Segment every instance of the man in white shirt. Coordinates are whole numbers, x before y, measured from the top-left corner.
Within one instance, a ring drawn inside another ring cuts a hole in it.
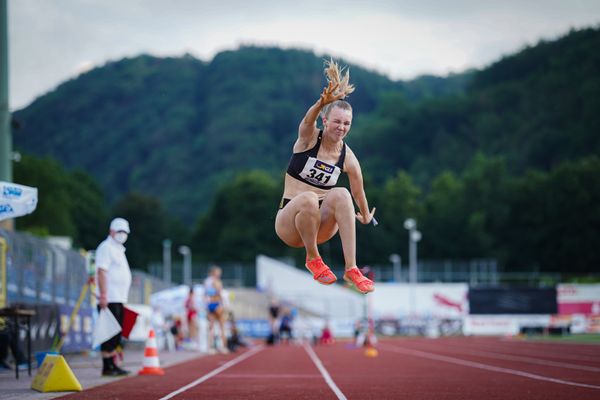
[[[121,326],[123,325],[124,305],[127,301],[132,278],[128,262],[126,257],[124,244],[130,232],[128,221],[122,218],[114,218],[110,224],[109,235],[97,248],[95,258],[97,282],[98,310],[108,308],[115,317]],[[103,363],[102,376],[119,376],[128,374],[128,372],[118,367],[114,362],[117,347],[121,345],[121,332],[107,341],[101,344]]]

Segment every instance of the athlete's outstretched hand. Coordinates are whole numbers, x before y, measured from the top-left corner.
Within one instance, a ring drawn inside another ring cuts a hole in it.
[[[356,213],[356,217],[358,221],[359,221],[363,224],[370,224],[372,220],[376,209],[375,206],[367,216],[361,214],[360,211]]]
[[[321,103],[322,106],[344,98],[345,94],[343,92],[335,94],[340,84],[335,84],[335,85],[331,82],[329,82],[328,86],[324,88],[322,93],[320,97]]]

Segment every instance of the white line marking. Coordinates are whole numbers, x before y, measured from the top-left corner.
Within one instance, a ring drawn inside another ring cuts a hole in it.
[[[464,354],[487,357],[487,358],[508,360],[515,361],[521,361],[527,363],[564,368],[594,372],[600,372],[600,368],[590,366],[574,364],[570,363],[553,361],[542,358],[536,358],[512,355],[510,354],[505,354],[492,351],[486,351],[472,350],[454,346],[452,349],[453,352],[458,352]]]
[[[573,382],[544,376],[525,372],[508,368],[499,367],[481,363],[461,359],[417,350],[413,350],[390,346],[384,345],[380,345],[379,347],[392,351],[430,359],[439,361],[443,361],[455,364],[497,372],[505,373],[524,377],[532,379],[551,382],[559,384],[581,387],[595,389],[600,389],[600,386],[588,384]]]
[[[596,355],[589,357],[587,355],[592,353],[588,351],[585,355],[571,350],[564,347],[559,349],[557,345],[551,349],[542,349],[546,352],[544,356],[560,359],[566,359],[574,361],[585,361],[598,362],[598,356]],[[506,351],[510,351],[517,352],[522,355],[529,355],[535,357],[539,355],[540,347],[534,345],[538,343],[521,342],[513,339],[509,340],[505,339],[497,339],[502,344],[509,344],[513,343],[516,345]],[[498,347],[492,344],[492,346],[479,344],[479,347],[483,350],[490,350],[488,349],[498,350]],[[598,346],[594,347],[589,350],[597,350]],[[567,353],[562,352],[561,350],[567,351]],[[526,346],[530,344],[535,346]]]
[[[187,385],[163,397],[158,400],[166,400],[170,399],[187,390],[209,379],[223,371],[233,366],[255,354],[262,350],[264,346],[260,346],[251,350],[231,360],[224,364],[220,367],[208,373]]]
[[[337,386],[323,365],[318,357],[313,350],[308,344],[304,343],[303,347],[313,362],[317,367],[321,373],[325,380],[328,385],[331,389],[336,395],[338,399],[343,400],[348,400],[345,396]]]
[[[236,374],[230,373],[225,373],[218,376],[217,379],[231,378],[238,379],[242,378],[253,379],[267,379],[271,380],[280,379],[322,379],[321,375],[317,373],[313,374],[264,374],[240,373]]]

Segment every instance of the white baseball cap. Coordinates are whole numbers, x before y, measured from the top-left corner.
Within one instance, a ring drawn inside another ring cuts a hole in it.
[[[130,233],[130,229],[128,221],[122,218],[118,217],[118,218],[113,219],[110,224],[110,230],[116,231],[116,232],[120,231],[124,231],[128,233],[129,234]]]

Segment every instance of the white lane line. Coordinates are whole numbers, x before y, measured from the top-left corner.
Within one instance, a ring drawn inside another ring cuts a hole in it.
[[[543,376],[522,371],[485,364],[437,354],[416,350],[407,349],[391,346],[383,345],[379,345],[379,347],[390,351],[407,354],[439,361],[444,361],[449,363],[503,373],[520,376],[532,379],[560,384],[595,389],[600,389],[600,386],[569,381]]]
[[[600,368],[589,366],[548,360],[543,358],[535,358],[506,354],[490,351],[481,351],[462,348],[463,347],[452,347],[452,351],[470,355],[482,356],[488,358],[515,361],[521,361],[527,363],[564,368],[594,372],[600,372]]]
[[[225,373],[218,376],[217,379],[231,378],[240,379],[245,379],[243,378],[252,379],[267,379],[271,380],[282,379],[296,379],[294,380],[303,379],[322,379],[322,375],[316,373],[314,374],[261,374],[243,373],[241,374]]]
[[[318,357],[313,350],[308,344],[304,343],[303,347],[313,362],[317,367],[327,383],[330,388],[336,395],[338,399],[343,400],[348,400],[345,396],[337,386],[323,365]]]
[[[579,362],[584,362],[588,361],[593,362],[598,362],[598,357],[600,354],[596,354],[590,357],[586,354],[594,354],[590,352],[583,354],[573,352],[568,349],[564,348],[559,349],[554,347],[551,348],[541,349],[541,347],[530,347],[526,345],[530,343],[523,343],[513,339],[511,341],[504,339],[497,339],[502,344],[513,343],[516,345],[508,349],[502,348],[507,351],[517,352],[522,355],[528,355],[534,357],[538,356],[540,350],[544,351],[546,357],[569,360]],[[479,348],[483,350],[498,350],[498,347],[494,345],[491,346],[487,345],[481,346],[480,344]],[[559,351],[564,349],[568,353],[561,352]],[[595,347],[593,350],[597,350]]]
[[[189,389],[200,384],[205,381],[213,377],[223,371],[237,364],[262,350],[265,347],[259,346],[231,360],[224,364],[220,367],[208,373],[187,385],[182,387],[175,391],[170,393],[158,400],[168,400]]]

